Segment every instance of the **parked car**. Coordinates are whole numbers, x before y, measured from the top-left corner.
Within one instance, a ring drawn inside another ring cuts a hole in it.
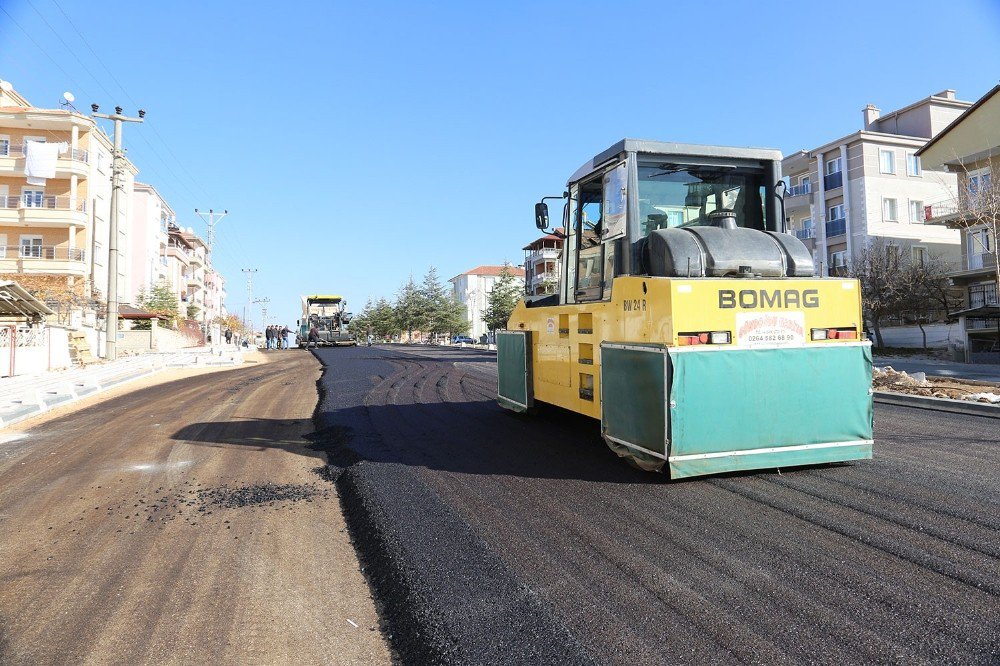
[[[474,340],[468,336],[456,336],[452,340],[453,344],[474,344]]]

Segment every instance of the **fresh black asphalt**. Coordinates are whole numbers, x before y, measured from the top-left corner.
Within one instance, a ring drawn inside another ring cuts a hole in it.
[[[319,446],[328,449],[349,524],[397,651],[406,663],[837,663],[999,663],[1000,655],[1000,420],[878,405],[874,461],[728,475],[674,482],[629,468],[602,444],[595,421],[556,410],[534,417],[511,416],[495,405],[495,357],[485,352],[396,346],[318,350],[325,367],[317,413]]]

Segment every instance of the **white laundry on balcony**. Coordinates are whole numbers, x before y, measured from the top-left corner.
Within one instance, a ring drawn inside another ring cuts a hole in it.
[[[46,180],[55,177],[56,171],[56,164],[59,156],[67,152],[68,146],[67,142],[51,143],[36,141],[27,141],[24,146],[25,152],[25,168],[24,172],[29,185],[44,185]]]

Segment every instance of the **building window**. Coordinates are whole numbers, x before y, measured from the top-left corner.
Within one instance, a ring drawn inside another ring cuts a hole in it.
[[[911,260],[913,265],[918,266],[924,266],[927,261],[927,251],[925,247],[919,246],[913,246],[911,249]]]
[[[845,217],[844,208],[843,204],[839,204],[829,208],[828,213],[828,220],[830,221],[844,219]]]
[[[23,258],[42,258],[42,247],[43,237],[39,235],[20,235],[20,256]]]
[[[981,190],[985,190],[989,188],[991,174],[989,168],[986,168],[968,172],[968,191],[970,195],[974,196],[978,194]]]
[[[886,174],[895,174],[895,166],[894,161],[895,155],[893,150],[883,150],[885,149],[879,151],[880,168],[880,172]]]
[[[886,248],[887,265],[890,267],[895,268],[899,266],[901,255],[901,248],[896,245],[888,245]]]
[[[883,198],[883,221],[892,222],[898,222],[897,200],[893,198]]]
[[[10,140],[8,135],[0,135],[0,156],[9,156]]]
[[[842,161],[839,157],[832,160],[826,161],[826,175],[832,175],[838,173],[842,171]]]
[[[909,206],[910,210],[909,219],[910,223],[922,223],[924,219],[924,202],[917,200],[909,200]]]
[[[25,208],[38,208],[43,206],[44,198],[44,190],[38,189],[24,188],[22,191],[22,203]]]
[[[917,156],[913,153],[906,153],[907,165],[907,176],[921,176],[922,172],[920,157]]]
[[[846,275],[847,271],[847,251],[838,251],[830,253],[830,273],[833,275]]]

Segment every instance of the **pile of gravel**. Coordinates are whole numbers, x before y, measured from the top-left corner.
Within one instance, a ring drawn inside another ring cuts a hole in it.
[[[234,508],[272,504],[282,502],[295,502],[302,501],[311,502],[317,495],[326,499],[329,495],[328,490],[322,490],[314,484],[286,484],[264,483],[247,486],[231,487],[225,485],[198,491],[197,498],[201,504],[202,509],[209,507]]]

